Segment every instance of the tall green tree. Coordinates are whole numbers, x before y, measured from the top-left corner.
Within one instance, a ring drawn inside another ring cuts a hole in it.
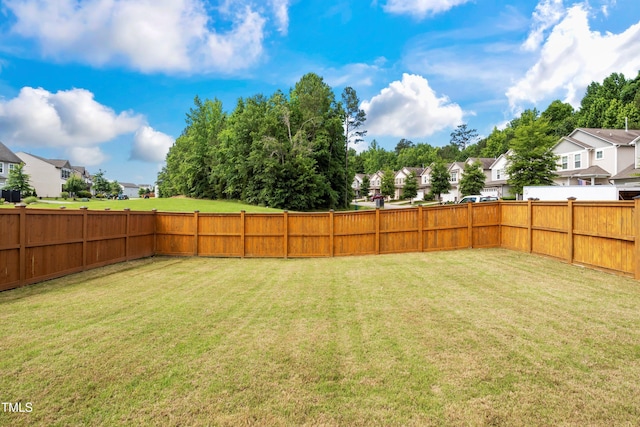
[[[441,201],[441,194],[446,193],[451,189],[450,176],[447,166],[442,160],[438,160],[431,165],[432,170],[431,173],[431,190],[432,194],[437,195],[438,202]]]
[[[356,92],[352,87],[346,87],[342,93],[343,111],[343,124],[345,140],[345,175],[345,195],[344,206],[348,205],[348,196],[351,188],[349,183],[353,178],[353,173],[350,173],[348,165],[349,156],[348,149],[350,144],[356,144],[363,141],[363,137],[366,135],[367,131],[363,129],[364,124],[366,120],[366,114],[364,110],[360,108],[360,102]]]
[[[462,196],[479,194],[484,187],[486,177],[482,169],[481,163],[477,162],[466,163],[460,180],[459,187]]]
[[[404,184],[402,197],[406,199],[412,199],[416,197],[418,192],[418,184],[415,172],[411,171],[409,175],[406,179]]]
[[[450,134],[451,139],[450,142],[451,144],[457,146],[461,150],[465,150],[467,146],[473,143],[478,136],[477,130],[468,128],[467,124],[462,124],[457,126],[455,130]]]
[[[361,197],[363,197],[367,198],[370,190],[370,180],[369,175],[365,174],[362,180],[362,182],[360,190]]]
[[[73,173],[67,180],[63,187],[64,191],[68,192],[71,197],[76,197],[77,193],[81,191],[87,190],[88,187],[86,182],[77,174]]]
[[[117,180],[110,182],[110,195],[113,197],[115,197],[122,193],[122,188]]]
[[[110,193],[110,185],[109,181],[105,177],[106,171],[99,170],[92,178],[93,184],[93,188],[96,194],[106,194]]]
[[[30,176],[24,172],[24,163],[20,163],[15,166],[9,170],[8,178],[5,184],[5,188],[7,189],[20,191],[22,197],[31,195],[33,193],[33,189],[30,185]]]
[[[392,198],[395,194],[395,176],[394,172],[390,169],[385,169],[383,172],[383,176],[381,182],[381,186],[380,191],[383,196]]]
[[[521,114],[521,124],[515,129],[515,136],[511,143],[512,154],[508,156],[509,163],[506,171],[509,175],[508,183],[512,186],[514,194],[523,194],[523,186],[536,185],[552,185],[555,175],[557,157],[551,149],[556,142],[556,137],[550,134],[550,127],[546,118],[538,117],[535,111],[527,110]]]

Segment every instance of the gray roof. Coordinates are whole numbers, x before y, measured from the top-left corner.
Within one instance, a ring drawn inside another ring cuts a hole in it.
[[[496,158],[470,158],[467,160],[470,160],[474,162],[480,162],[482,166],[483,170],[485,170],[490,169],[493,164],[496,160]]]
[[[598,166],[590,166],[592,167],[576,170],[572,170],[558,171],[557,175],[561,177],[611,177],[610,173]]]
[[[117,182],[122,186],[128,188],[138,188],[138,185],[133,183]]]
[[[620,129],[611,129],[589,128],[577,128],[574,132],[578,130],[616,145],[629,145],[640,137],[640,130],[636,130],[632,129],[628,130]]]
[[[0,161],[19,164],[22,163],[22,160],[6,146],[1,142],[0,143]]]
[[[617,175],[616,175],[611,178],[612,180],[631,179],[635,179],[640,180],[640,169],[635,166],[636,165],[632,165],[620,171]]]

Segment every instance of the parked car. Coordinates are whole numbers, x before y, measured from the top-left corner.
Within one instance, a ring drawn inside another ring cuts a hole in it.
[[[493,196],[471,195],[467,195],[469,196],[465,196],[457,203],[469,203],[484,202],[497,201],[498,199],[497,197]]]
[[[377,200],[384,199],[384,196],[381,194],[376,194],[371,197],[371,201],[373,202]]]

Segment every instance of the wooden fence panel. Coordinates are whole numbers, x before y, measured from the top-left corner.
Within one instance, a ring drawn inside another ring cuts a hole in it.
[[[288,256],[293,257],[324,257],[331,256],[331,235],[333,215],[329,213],[312,214],[288,214]]]
[[[176,255],[180,256],[195,255],[196,243],[196,220],[194,214],[174,213],[156,213],[156,253],[164,255]]]
[[[501,202],[501,218],[500,222],[501,226],[500,235],[501,247],[513,250],[529,252],[529,240],[530,236],[529,229],[529,208],[527,202]]]
[[[243,243],[242,239],[243,223],[243,215],[239,214],[201,214],[198,218],[198,254],[204,256],[220,256],[243,257]]]
[[[423,247],[425,251],[432,251],[458,249],[470,247],[469,224],[469,207],[465,204],[439,207],[434,207],[423,210],[424,214],[423,224],[425,228],[423,233],[424,239],[424,243]]]
[[[0,291],[11,289],[19,286],[20,282],[20,230],[21,226],[20,221],[20,212],[14,210],[0,209],[0,228],[1,232],[0,245]]]
[[[379,216],[380,220],[379,231],[380,235],[379,250],[380,254],[415,252],[420,250],[419,243],[419,226],[418,209],[414,208],[410,209],[398,209],[381,211]]]
[[[341,256],[376,254],[376,211],[363,211],[361,212],[342,212],[334,214],[334,256]]]
[[[245,217],[245,256],[250,257],[286,257],[285,246],[285,221],[284,214],[247,214]]]
[[[546,202],[540,202],[531,205],[531,252],[538,254],[564,259],[568,259],[569,241],[569,234],[571,230],[571,226],[568,222],[569,214],[569,206],[567,202],[552,203]]]
[[[497,203],[476,203],[472,204],[472,247],[477,248],[500,247],[500,214],[501,204]]]

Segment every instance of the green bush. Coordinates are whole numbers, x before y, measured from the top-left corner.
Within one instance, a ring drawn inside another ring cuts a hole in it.
[[[92,196],[92,195],[89,191],[83,190],[77,192],[77,197],[82,198],[91,198]]]
[[[38,198],[35,196],[31,196],[23,199],[23,203],[28,204],[26,205],[34,203],[38,201]]]
[[[63,191],[62,193],[61,191],[61,196],[64,200],[68,199],[69,195],[69,193],[65,191]]]
[[[435,199],[435,194],[431,191],[429,191],[424,197],[424,201],[434,201]]]

